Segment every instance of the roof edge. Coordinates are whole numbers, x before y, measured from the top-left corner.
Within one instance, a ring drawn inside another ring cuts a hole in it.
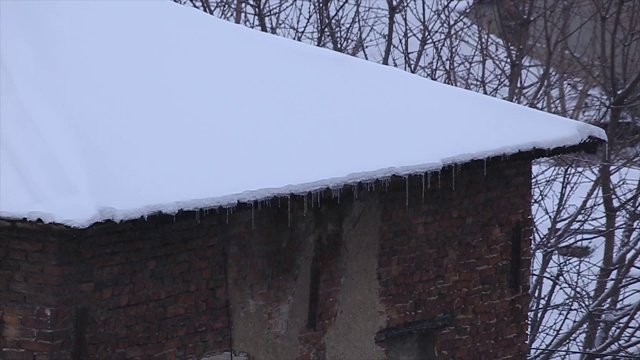
[[[115,223],[122,223],[158,215],[174,215],[181,212],[197,211],[209,209],[233,208],[241,204],[248,204],[257,201],[264,201],[270,199],[304,195],[310,193],[334,189],[342,189],[347,186],[363,183],[381,181],[395,177],[420,176],[429,173],[438,172],[453,166],[474,166],[481,163],[488,163],[496,161],[531,161],[537,159],[582,152],[589,154],[595,154],[600,146],[607,141],[597,137],[590,136],[577,144],[573,145],[556,147],[551,149],[535,148],[510,154],[506,154],[470,160],[458,163],[445,163],[438,167],[423,169],[416,168],[415,171],[403,171],[391,172],[383,176],[371,177],[363,176],[349,180],[346,176],[344,181],[332,186],[322,182],[305,184],[274,189],[267,195],[259,196],[260,191],[249,191],[244,193],[227,196],[223,199],[209,202],[204,198],[197,206],[175,203],[174,212],[158,211],[150,207],[131,211],[131,216],[119,218],[107,216],[103,218],[97,218],[88,225],[84,226],[75,226],[61,223],[44,221],[40,218],[34,220],[26,218],[13,218],[0,216],[0,227],[8,227],[13,226],[32,229],[36,228],[61,230],[66,229],[86,229],[100,224]]]

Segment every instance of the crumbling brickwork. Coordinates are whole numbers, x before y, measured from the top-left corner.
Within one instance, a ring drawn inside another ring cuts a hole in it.
[[[121,359],[138,358],[175,359],[193,357],[229,348],[229,320],[227,309],[223,250],[216,237],[207,235],[211,227],[200,227],[194,219],[173,222],[173,216],[156,216],[147,221],[139,220],[120,225],[106,224],[83,230],[59,228],[41,224],[18,223],[2,227],[2,273],[3,359],[32,359],[35,353],[38,359]]]
[[[253,359],[382,359],[393,356],[412,332],[423,332],[433,339],[434,355],[441,358],[476,359],[525,358],[529,268],[530,190],[530,160],[498,160],[487,163],[474,162],[427,176],[398,177],[334,191],[328,190],[302,196],[282,197],[238,206],[232,210],[185,211],[175,215],[157,215],[118,224],[108,221],[82,230],[22,221],[3,221],[0,225],[0,301],[3,359],[200,359],[224,352],[245,353]]]
[[[495,163],[484,177],[483,163],[454,172],[452,168],[426,180],[432,186],[421,196],[411,196],[407,205],[402,184],[395,183],[382,196],[381,250],[379,260],[380,299],[384,306],[390,328],[413,322],[434,320],[446,314],[452,315],[452,325],[435,331],[437,337],[436,352],[441,358],[492,359],[526,357],[528,290],[530,262],[530,166],[525,162]],[[516,287],[512,285],[511,261],[519,262]],[[422,183],[413,178],[408,192],[421,194]],[[517,241],[519,259],[512,259],[513,241]]]
[[[72,334],[69,323],[73,317],[72,309],[68,305],[69,295],[78,292],[77,285],[65,282],[66,277],[73,269],[61,264],[59,255],[66,232],[50,225],[45,232],[41,230],[43,225],[24,222],[11,224],[3,222],[0,231],[0,327],[2,334],[0,340],[1,358],[8,360],[34,359],[35,354],[46,354],[35,359],[68,359],[68,353],[63,350],[71,345]]]
[[[195,218],[173,221],[172,217],[160,216],[147,221],[140,220],[124,226],[106,226],[103,230],[99,226],[85,231],[79,241],[77,254],[78,262],[88,264],[77,269],[76,281],[91,290],[77,301],[77,307],[86,307],[89,319],[86,328],[86,349],[88,358],[138,358],[175,359],[194,357],[229,347],[229,323],[226,298],[224,249],[212,229],[216,228],[217,219],[211,218],[208,226],[200,226]]]

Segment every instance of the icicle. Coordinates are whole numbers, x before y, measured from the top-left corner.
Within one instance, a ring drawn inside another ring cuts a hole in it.
[[[456,166],[452,167],[452,187],[454,191],[455,189],[455,171],[456,171],[455,167]]]
[[[198,210],[200,209],[196,210],[196,220],[199,225],[200,221],[200,210]]]
[[[337,190],[337,196],[338,204],[340,204],[341,190],[341,188],[340,188],[338,189]]]
[[[438,187],[441,188],[441,172],[439,169],[438,174]]]
[[[405,200],[407,210],[409,206],[409,176],[406,176],[405,179],[405,192],[406,198]]]
[[[307,199],[308,195],[306,192],[304,195],[304,201],[303,199],[304,205],[303,215],[306,217],[307,209]]]
[[[282,207],[281,206],[281,196],[278,196],[278,208]]]
[[[423,172],[422,177],[422,202],[424,205],[425,191],[425,175]]]
[[[432,174],[430,171],[427,175],[427,186],[429,190],[431,187],[431,178]]]
[[[176,220],[176,216],[174,213],[173,217],[173,221],[175,224]]]
[[[484,162],[484,176],[488,175],[487,174],[487,160],[485,157]]]
[[[358,198],[358,184],[356,184],[358,183],[354,184],[352,188],[353,188],[354,198],[356,201]]]
[[[375,186],[376,180],[371,181],[367,182],[367,191],[372,192],[370,191],[375,191]]]
[[[262,211],[261,210],[262,201],[258,201],[258,211]]]
[[[226,211],[226,223],[228,226],[229,220],[229,209],[227,206]]]
[[[253,231],[255,228],[254,208],[254,203],[252,200],[251,205],[251,227]]]
[[[288,199],[288,227],[292,226],[291,225],[291,198],[289,194]]]

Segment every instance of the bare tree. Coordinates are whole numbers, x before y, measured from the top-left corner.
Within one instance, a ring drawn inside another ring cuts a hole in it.
[[[640,211],[638,199],[640,195],[640,158],[638,150],[638,105],[640,90],[640,3],[612,0],[575,0],[561,2],[545,1],[529,4],[529,42],[532,47],[529,56],[545,64],[535,93],[543,95],[531,97],[529,105],[539,106],[548,111],[603,126],[607,131],[609,143],[601,153],[599,166],[590,166],[581,158],[566,157],[539,166],[535,182],[535,208],[534,270],[531,289],[530,341],[531,357],[544,359],[577,357],[591,359],[613,356],[637,356],[640,352],[640,276],[637,265],[640,254]]]

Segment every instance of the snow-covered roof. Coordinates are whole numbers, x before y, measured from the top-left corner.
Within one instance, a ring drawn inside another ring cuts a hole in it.
[[[437,170],[445,165],[540,148],[552,148],[575,145],[592,137],[606,139],[598,128],[421,78],[399,70],[234,25],[201,12],[166,1],[0,1],[0,217],[36,219],[81,227],[106,219],[124,220],[160,211],[170,213],[180,210],[221,206],[283,194],[296,193],[384,177]]]

